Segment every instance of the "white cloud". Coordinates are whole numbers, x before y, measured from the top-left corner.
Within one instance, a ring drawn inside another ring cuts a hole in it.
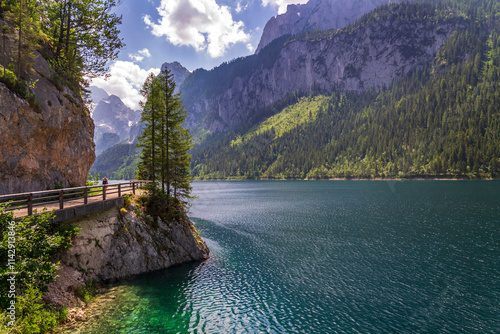
[[[141,69],[138,65],[128,61],[115,61],[110,67],[110,77],[107,79],[100,77],[93,79],[91,84],[104,89],[109,94],[119,96],[123,103],[134,110],[140,109],[139,102],[143,99],[140,90],[149,73],[160,74],[160,68],[152,68],[148,70]]]
[[[247,9],[249,5],[248,3],[244,6],[242,6],[241,1],[238,1],[237,5],[235,9],[236,12],[238,13],[242,12],[242,11]]]
[[[151,55],[150,51],[146,48],[143,49],[138,51],[139,54],[147,58],[150,58],[151,56]]]
[[[129,52],[128,57],[131,59],[135,62],[141,62],[144,58],[144,57],[137,54],[130,54]]]
[[[136,62],[141,62],[145,57],[147,58],[151,57],[151,55],[148,49],[146,48],[143,49],[138,51],[138,53],[134,54],[128,54],[129,58]]]
[[[279,7],[278,12],[278,14],[282,14],[286,12],[287,6],[290,4],[304,4],[308,2],[308,0],[262,0],[263,7],[264,6],[270,5],[274,6],[278,6]]]
[[[150,16],[146,15],[143,20],[151,29],[153,35],[158,36],[165,36],[169,42],[175,45],[184,45],[194,47],[197,51],[206,50],[213,59],[224,55],[228,47],[239,42],[247,42],[251,36],[244,31],[244,23],[241,21],[234,22],[228,6],[220,6],[213,0],[161,0],[161,4],[157,9],[161,17],[157,23],[153,22]]]

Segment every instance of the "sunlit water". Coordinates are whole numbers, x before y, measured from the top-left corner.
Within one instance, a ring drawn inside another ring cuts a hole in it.
[[[113,292],[114,296],[88,324],[73,332],[90,333],[407,333],[500,333],[500,181],[266,181],[230,182],[194,182],[194,192],[198,197],[193,203],[190,215],[211,250],[211,258],[205,262],[186,265],[120,282]]]

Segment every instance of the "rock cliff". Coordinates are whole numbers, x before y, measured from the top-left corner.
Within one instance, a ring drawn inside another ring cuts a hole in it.
[[[24,100],[19,98],[7,88],[4,84],[0,83],[0,194],[19,192],[37,191],[51,189],[57,184],[64,187],[84,185],[90,168],[95,158],[93,136],[94,124],[82,100],[67,88],[51,82],[52,73],[46,60],[38,54],[31,79],[36,84],[32,90],[36,97],[40,107],[32,107]]]
[[[63,306],[76,303],[75,290],[89,280],[94,278],[98,281],[109,281],[166,268],[184,263],[208,258],[208,248],[187,216],[181,217],[178,221],[164,222],[160,220],[156,225],[132,204],[125,213],[116,208],[66,222],[81,228],[79,235],[74,239],[71,248],[60,254],[61,268],[58,273],[59,277],[49,285],[49,289],[44,298],[52,304]]]
[[[296,34],[314,30],[324,30],[334,28],[341,28],[353,22],[364,14],[383,4],[398,2],[400,0],[352,0],[348,1],[342,0],[310,0],[306,4],[300,5],[288,5],[286,13],[273,17],[269,20],[264,28],[262,36],[256,51],[258,53],[273,40],[287,34]]]
[[[186,102],[188,113],[186,123],[189,128],[201,127],[214,133],[223,132],[249,119],[253,114],[282,100],[289,94],[297,92],[330,91],[336,87],[353,91],[357,91],[389,85],[393,80],[410,71],[426,64],[430,64],[439,48],[450,34],[460,25],[459,20],[451,20],[440,23],[421,21],[393,21],[373,21],[352,29],[323,31],[294,37],[285,41],[276,40],[255,56],[255,61],[248,57],[234,62],[236,67],[239,61],[254,62],[254,67],[245,74],[237,76],[222,90],[210,95],[206,93]],[[182,89],[190,89],[185,83]],[[186,82],[194,81],[189,77]]]

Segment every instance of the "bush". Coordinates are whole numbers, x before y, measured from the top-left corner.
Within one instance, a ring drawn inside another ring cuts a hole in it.
[[[124,204],[125,208],[127,208],[131,205],[132,201],[133,194],[124,194],[123,196],[124,200]]]
[[[16,324],[12,329],[12,333],[46,333],[56,326],[60,321],[65,319],[64,310],[54,310],[40,302],[42,294],[46,290],[46,286],[56,278],[56,272],[59,268],[59,263],[54,263],[53,258],[58,251],[71,246],[71,239],[78,234],[79,228],[68,226],[51,224],[51,220],[54,216],[53,212],[44,211],[38,215],[36,211],[33,216],[23,218],[11,225],[14,220],[13,211],[6,211],[7,205],[0,205],[0,308],[5,311],[11,300],[9,296],[10,286],[7,279],[14,271],[16,282]],[[15,264],[10,269],[8,261],[13,244],[15,248]],[[0,318],[3,322],[10,320],[2,313]],[[12,232],[15,232],[15,240],[12,244]],[[9,233],[11,238],[9,244]]]
[[[60,312],[53,310],[45,305],[41,301],[42,295],[40,291],[32,287],[29,287],[24,296],[18,296],[16,299],[16,308],[18,320],[12,330],[12,333],[32,333],[30,334],[46,333],[50,331],[57,326],[58,326],[60,318]]]
[[[163,222],[168,222],[178,218],[184,211],[182,204],[178,200],[171,196],[169,197],[165,192],[161,191],[157,183],[148,183],[145,187],[147,193],[139,198],[138,202],[142,204],[146,213],[153,217],[155,223],[157,223],[159,217]]]
[[[91,279],[84,285],[78,287],[75,292],[75,295],[80,298],[83,302],[87,304],[91,302],[96,296],[97,295],[98,285],[96,280],[95,279]]]
[[[18,80],[15,74],[11,71],[0,66],[0,82],[2,82],[13,92],[19,97],[26,100],[35,111],[39,112],[41,111],[41,107],[34,94],[30,93],[25,83]]]

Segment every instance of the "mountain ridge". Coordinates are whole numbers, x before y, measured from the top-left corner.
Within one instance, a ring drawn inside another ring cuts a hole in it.
[[[358,0],[347,2],[340,0],[309,0],[306,4],[300,5],[291,4],[287,6],[287,12],[273,17],[265,24],[262,35],[255,53],[257,54],[266,46],[274,40],[284,35],[302,33],[315,30],[339,29],[353,22],[358,18],[372,10],[378,6],[389,3],[394,3],[400,1],[388,0]]]
[[[339,86],[346,90],[360,91],[372,88],[379,88],[415,68],[431,62],[438,49],[451,33],[461,26],[461,20],[455,17],[432,22],[416,18],[410,21],[386,21],[376,20],[338,30],[321,31],[297,36],[284,36],[273,41],[257,55],[241,58],[210,71],[196,71],[188,77],[181,88],[188,113],[187,126],[192,129],[200,128],[215,133],[225,132],[247,120],[258,111],[271,106],[283,99],[290,93],[310,92],[314,90],[329,91]],[[216,73],[223,69],[230,73],[241,71],[224,81],[219,91],[213,89],[217,86],[217,77],[224,77]],[[393,10],[404,11],[409,4],[401,4],[383,9],[387,11]]]

